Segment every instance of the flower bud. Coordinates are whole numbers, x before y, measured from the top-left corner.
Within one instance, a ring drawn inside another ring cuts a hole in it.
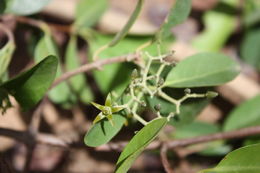
[[[161,104],[156,104],[154,107],[154,108],[156,111],[160,111],[161,109]]]
[[[131,77],[132,79],[136,79],[138,77],[138,73],[137,69],[134,69],[132,72]]]
[[[213,98],[218,96],[218,93],[213,91],[207,91],[206,96],[208,98]]]
[[[190,94],[191,93],[191,89],[187,88],[184,90],[185,95],[186,94]]]
[[[160,78],[157,84],[158,87],[159,85],[159,87],[163,85],[164,83],[164,79],[162,78]]]
[[[146,103],[143,101],[140,102],[140,103],[142,107],[146,107]]]

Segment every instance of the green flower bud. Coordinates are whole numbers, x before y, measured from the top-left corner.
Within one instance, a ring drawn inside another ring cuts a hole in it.
[[[161,109],[161,104],[156,104],[154,107],[154,108],[156,111],[160,111]]]
[[[157,84],[158,87],[162,86],[164,83],[165,82],[163,78],[160,78]]]
[[[140,101],[142,102],[140,103],[142,107],[146,107],[146,103],[144,101]]]
[[[137,69],[134,69],[132,72],[131,77],[132,79],[136,79],[138,77],[138,73]]]
[[[213,98],[218,96],[218,93],[213,91],[207,91],[206,96],[208,98]]]
[[[191,93],[191,89],[187,88],[184,90],[185,95],[186,94],[190,94]]]

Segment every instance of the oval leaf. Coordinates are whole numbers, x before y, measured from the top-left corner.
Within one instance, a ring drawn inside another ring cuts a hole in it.
[[[110,122],[105,118],[101,120],[94,124],[84,137],[84,141],[87,146],[96,147],[106,143],[110,141],[120,130],[124,124],[126,120],[127,119],[123,116],[119,114],[113,114],[112,118],[114,123],[113,127]]]
[[[127,145],[124,149],[122,153],[121,153],[116,165],[116,173],[123,173],[127,172],[131,165],[142,151],[146,148],[145,147],[149,145],[167,123],[167,118],[160,118],[151,121],[136,134]]]
[[[76,11],[76,17],[75,21],[74,26],[78,29],[82,27],[89,27],[94,25],[104,13],[108,5],[108,4],[107,0],[82,0],[78,3]]]
[[[260,160],[260,156],[259,158],[260,152],[260,144],[255,144],[257,145],[252,145],[240,148],[228,154],[216,167],[212,169],[203,170],[200,172],[205,173],[253,173],[259,173],[260,171],[260,164],[259,166]]]
[[[6,82],[1,85],[0,87],[3,88],[8,91],[9,94],[13,95],[22,107],[26,110],[30,108],[36,104],[44,95],[52,83],[55,77],[57,69],[58,61],[56,57],[54,56],[48,56],[35,66],[29,70]]]
[[[260,51],[259,46],[251,46],[254,45],[260,45],[260,31],[259,29],[255,29],[246,33],[243,40],[241,47],[241,58],[247,63],[255,67],[259,70],[260,70],[260,61],[259,59],[260,55]]]
[[[50,0],[9,0],[8,3],[6,11],[7,13],[11,13],[19,15],[28,15],[39,12],[40,10],[50,2]]]
[[[50,55],[58,55],[57,47],[50,34],[46,32],[44,35],[38,42],[35,49],[34,56],[35,60],[38,61],[42,60],[42,58],[47,56]],[[69,87],[66,83],[63,82],[54,88],[49,92],[49,96],[52,101],[56,103],[64,103],[70,99],[71,93]],[[61,67],[59,64],[57,71],[57,73],[56,77],[58,77],[62,74]]]
[[[72,93],[74,93],[80,98],[82,102],[87,103],[93,100],[93,95],[83,74],[79,74],[69,79],[71,88],[72,89]],[[67,70],[72,70],[77,68],[80,66],[79,59],[77,52],[77,41],[75,36],[72,36],[68,44],[65,55],[65,59],[66,65],[65,63],[66,69]]]
[[[241,104],[239,107],[235,108],[227,118],[224,125],[224,131],[226,131],[238,129],[242,128],[256,125],[260,125],[260,111],[259,107],[260,103],[260,97],[259,95]]]
[[[232,60],[227,56],[217,53],[199,53],[185,59],[179,63],[171,70],[166,79],[164,86],[171,87],[181,88],[190,87],[196,87],[213,86],[223,84],[235,78],[239,73],[239,67],[237,63]]]
[[[189,14],[191,10],[191,0],[177,0],[174,5],[171,9],[167,17],[162,25],[160,29],[156,34],[155,38],[159,40],[163,40],[170,36],[172,27],[173,27],[185,21]]]

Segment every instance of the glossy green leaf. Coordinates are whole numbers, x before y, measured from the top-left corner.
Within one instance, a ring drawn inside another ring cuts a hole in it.
[[[35,66],[29,70],[6,82],[1,85],[0,87],[5,89],[9,94],[13,95],[22,107],[26,110],[30,108],[36,104],[44,95],[52,83],[55,78],[58,62],[57,58],[54,56],[48,56],[48,57],[44,59]]]
[[[108,5],[108,4],[107,0],[81,0],[78,4],[76,10],[76,17],[74,25],[77,29],[80,29],[82,27],[90,27],[94,25],[98,21],[105,11]]]
[[[7,7],[6,11],[7,13],[11,13],[19,15],[28,15],[39,12],[42,8],[46,6],[50,1],[51,0],[7,0]]]
[[[112,120],[114,124],[112,127],[111,123],[110,123],[107,118],[104,118],[93,125],[89,131],[87,133],[84,138],[84,141],[87,146],[96,147],[106,143],[110,141],[120,130],[124,124],[126,120],[127,119],[123,116],[119,114],[113,114],[112,119]]]
[[[114,38],[108,45],[110,47],[114,46],[127,35],[127,34],[136,20],[142,8],[144,0],[138,0],[137,4],[134,11],[133,12],[131,16],[120,32],[118,32]]]
[[[239,73],[239,65],[229,57],[219,53],[199,53],[185,59],[179,63],[171,71],[168,75],[165,82],[164,86],[171,87],[181,88],[188,87],[196,87],[211,86],[220,85],[230,81],[234,79]]]
[[[255,144],[257,145],[252,145],[240,148],[231,152],[223,159],[221,161],[215,168],[199,171],[202,173],[259,173],[260,171],[260,164],[259,166],[260,160],[260,156],[259,158],[260,152],[260,144]]]
[[[236,29],[236,25],[237,23],[235,13],[236,15],[236,7],[239,3],[239,1],[235,0],[221,0],[217,6],[212,10],[205,12],[204,16],[203,17],[203,21],[205,28],[193,41],[192,44],[197,50],[204,51],[214,51],[216,52],[220,50],[224,45],[230,36],[234,31]],[[217,37],[216,35],[217,32]]]
[[[58,56],[58,54],[57,47],[55,43],[52,39],[51,35],[48,33],[44,33],[44,35],[38,42],[35,48],[34,57],[37,62],[38,62],[43,59],[42,58],[47,56],[50,55],[54,55]],[[56,103],[63,103],[70,99],[71,94],[70,90],[67,84],[63,82],[54,88],[49,92],[49,96],[52,101]],[[57,71],[57,73],[56,77],[58,77],[62,74],[61,67],[59,64]]]
[[[116,167],[115,173],[126,173],[131,166],[132,164],[138,156],[154,139],[162,129],[167,123],[167,118],[157,118],[159,119],[155,119],[150,122],[137,133],[130,141],[126,146],[120,156],[117,162]]]
[[[224,131],[226,131],[238,129],[242,128],[256,125],[260,125],[260,111],[259,107],[260,103],[260,97],[259,95],[255,97],[247,101],[246,101],[234,109],[228,116],[225,122],[224,127]]]
[[[93,100],[93,95],[87,81],[83,74],[79,74],[69,79],[69,84],[71,91],[71,96],[73,100],[73,95],[75,95],[75,97],[79,97],[79,98],[83,103],[87,103]],[[77,68],[80,66],[78,53],[77,52],[77,41],[75,36],[72,36],[67,46],[67,48],[65,54],[65,66],[67,71],[72,70]]]
[[[241,46],[241,58],[247,63],[253,66],[259,70],[260,70],[260,34],[260,30],[258,29],[253,29],[255,30],[250,30],[250,31],[246,33]]]
[[[155,37],[159,40],[163,40],[170,36],[172,27],[173,27],[185,21],[187,18],[191,10],[191,0],[177,0],[174,5],[171,9],[168,15],[165,20],[160,29],[157,33]]]
[[[11,60],[12,55],[15,48],[15,46],[13,42],[11,41],[9,41],[4,47],[0,49],[0,81],[3,77],[3,76],[5,73]]]

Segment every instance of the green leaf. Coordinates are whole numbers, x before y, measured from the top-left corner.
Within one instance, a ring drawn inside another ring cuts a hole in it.
[[[224,124],[224,131],[226,131],[238,129],[242,128],[256,125],[260,125],[260,111],[259,107],[260,103],[260,97],[259,95],[255,97],[247,101],[246,101],[234,109],[228,116]]]
[[[103,14],[107,8],[108,4],[107,0],[81,0],[78,4],[76,10],[76,17],[74,25],[77,29],[80,29],[82,27],[90,27],[94,25],[99,19]]]
[[[11,60],[12,55],[15,48],[15,46],[13,42],[9,40],[9,42],[1,49],[0,50],[0,82],[7,69]]]
[[[255,144],[257,145],[252,145],[240,148],[231,152],[214,168],[200,171],[202,173],[259,173],[260,171],[260,165],[259,167],[260,160],[260,156],[259,158],[260,152],[260,144]]]
[[[224,45],[230,36],[234,31],[236,28],[236,6],[240,3],[236,0],[221,0],[217,6],[214,9],[207,12],[205,14],[203,17],[203,22],[205,26],[205,29],[193,40],[192,44],[197,50],[204,51],[212,51],[216,52],[220,50]],[[216,35],[217,32],[217,37]]]
[[[247,63],[255,67],[259,70],[260,70],[260,58],[259,60],[260,54],[260,47],[259,49],[260,41],[260,31],[259,29],[256,29],[248,31],[244,37],[241,47],[241,58]]]
[[[50,0],[7,0],[7,7],[6,11],[7,13],[11,13],[19,15],[28,15],[33,14],[38,12],[50,2]]]
[[[109,47],[113,47],[114,46],[127,35],[127,34],[136,20],[142,8],[144,0],[138,0],[138,2],[131,16],[121,31],[117,33],[113,40],[108,44]]]
[[[88,103],[93,100],[93,95],[87,81],[86,80],[83,74],[79,74],[69,79],[69,83],[71,91],[71,96],[73,100],[73,96],[78,97],[79,97],[82,102],[84,103]],[[77,52],[77,41],[75,36],[71,36],[70,40],[67,46],[67,48],[65,54],[65,64],[66,70],[72,70],[77,68],[80,66],[79,59]]]
[[[110,141],[120,130],[124,124],[126,120],[127,119],[123,116],[119,114],[113,114],[112,119],[112,120],[114,124],[112,127],[111,123],[110,123],[107,118],[104,118],[93,125],[89,131],[87,133],[84,138],[84,141],[87,146],[96,147],[106,143]]]
[[[26,110],[34,106],[44,95],[52,83],[55,77],[57,69],[58,61],[56,57],[54,56],[48,56],[31,69],[27,71],[22,73],[16,77],[4,83],[0,86],[0,88],[4,88],[9,94],[13,95],[22,107]]]
[[[211,86],[220,85],[232,80],[239,74],[239,67],[237,63],[227,56],[217,53],[199,53],[185,59],[179,63],[171,71],[168,75],[165,82],[164,86],[171,87],[181,88],[188,87],[196,87]]]
[[[168,15],[165,20],[160,29],[156,34],[155,39],[159,40],[163,40],[170,36],[172,27],[173,27],[185,21],[187,18],[191,10],[191,0],[177,0],[174,5],[171,9]]]
[[[52,39],[51,35],[47,32],[45,32],[43,37],[39,40],[35,48],[34,57],[37,62],[38,62],[43,59],[42,58],[47,56],[50,55],[54,55],[58,56],[58,54],[57,47],[55,43]],[[63,103],[69,100],[70,96],[71,96],[71,92],[67,84],[63,82],[54,88],[49,92],[49,96],[52,101],[56,103]],[[62,74],[61,67],[59,64],[57,71],[57,73],[56,77],[58,77]]]
[[[158,134],[167,123],[167,118],[157,118],[159,119],[155,119],[150,122],[137,133],[131,140],[124,149],[119,158],[117,162],[116,167],[115,173],[126,173],[131,166],[131,165],[138,156],[145,148],[147,146],[151,143]]]

